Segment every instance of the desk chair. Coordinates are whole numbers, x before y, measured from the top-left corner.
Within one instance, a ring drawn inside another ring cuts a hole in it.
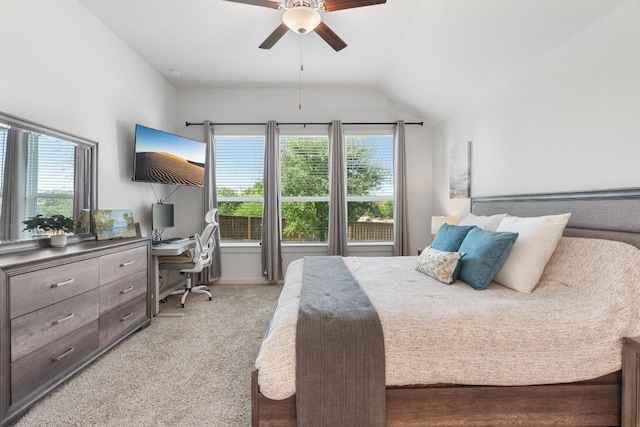
[[[193,277],[203,270],[211,265],[213,251],[215,247],[215,234],[218,225],[214,218],[217,209],[211,209],[205,217],[207,224],[201,234],[194,234],[195,244],[194,249],[190,250],[187,255],[176,259],[176,257],[168,257],[158,260],[161,264],[160,270],[178,270],[187,275],[185,287],[170,294],[182,294],[181,303],[181,307],[184,308],[186,297],[191,293],[202,293],[208,295],[210,302],[212,299],[212,295],[206,285],[201,285],[193,286]]]

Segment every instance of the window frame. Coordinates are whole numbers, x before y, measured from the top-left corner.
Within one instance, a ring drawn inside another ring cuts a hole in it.
[[[345,140],[345,151],[347,146],[349,137],[389,137],[391,141],[391,195],[352,196],[347,193],[346,197],[347,209],[348,211],[350,202],[384,202],[389,201],[395,203],[395,163],[394,159],[395,153],[395,127],[386,125],[370,126],[344,125],[343,133]],[[390,240],[354,240],[348,239],[347,245],[378,244],[393,244],[394,237],[393,234]],[[395,213],[395,204],[393,207]],[[348,180],[348,176],[344,179]]]
[[[326,138],[327,142],[327,179],[329,178],[330,160],[329,156],[330,144],[329,132],[327,126],[306,126],[302,129],[298,126],[280,132],[278,146],[281,154],[282,146],[282,138]],[[315,202],[330,203],[329,187],[326,195],[320,196],[281,196],[281,201],[280,214],[282,220],[282,204],[289,202],[294,203]],[[328,246],[328,239],[326,240],[282,240],[282,245],[317,245]],[[281,156],[280,161],[281,172],[279,176],[282,176],[283,161]],[[328,221],[327,223],[327,238],[328,236]]]
[[[230,139],[262,139],[262,159],[260,163],[264,169],[264,151],[265,137],[264,132],[248,132],[245,130],[240,131],[239,129],[225,132],[216,132],[214,135],[214,143],[217,151],[219,138]],[[216,155],[216,199],[218,203],[232,203],[255,202],[264,205],[264,194],[261,196],[222,196],[218,195],[218,158]],[[221,224],[221,234],[220,245],[247,245],[251,246],[260,245],[261,239],[222,239],[222,231],[223,224]]]
[[[393,151],[395,151],[394,141],[395,125],[360,125],[343,125],[343,132],[346,145],[348,137],[387,136],[391,138]],[[278,145],[280,149],[282,137],[316,137],[329,139],[329,130],[327,125],[321,125],[313,124],[302,127],[298,124],[279,125],[279,138]],[[263,129],[258,130],[253,127],[239,125],[226,127],[220,131],[216,131],[214,138],[244,138],[265,137]],[[358,196],[347,196],[347,207],[350,202],[381,202],[388,201],[395,202],[395,184],[393,182],[392,195]],[[289,202],[323,202],[330,203],[330,195],[325,196],[281,196],[280,203]],[[394,244],[392,240],[348,240],[348,246],[386,246]],[[259,246],[261,242],[257,240],[221,240],[221,246],[236,247],[252,247]],[[328,247],[328,241],[282,241],[282,246],[293,247],[297,246],[318,247]],[[257,202],[264,203],[264,195],[260,197],[217,197],[217,202]],[[393,179],[396,171],[392,170]],[[282,158],[279,163],[282,169]],[[395,169],[395,161],[391,167]]]

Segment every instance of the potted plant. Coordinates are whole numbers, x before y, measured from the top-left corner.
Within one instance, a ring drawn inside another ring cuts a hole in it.
[[[58,214],[51,215],[50,217],[45,217],[39,214],[22,222],[25,226],[24,231],[33,231],[34,237],[39,236],[51,236],[51,246],[58,247],[64,247],[67,243],[67,233],[68,233],[74,230],[74,222],[73,218]]]

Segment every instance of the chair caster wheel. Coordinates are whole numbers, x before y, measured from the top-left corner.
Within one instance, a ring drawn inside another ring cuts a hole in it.
[[[212,297],[209,297],[209,301],[212,301]]]
[[[181,304],[181,308],[184,308],[186,306],[183,304]]]

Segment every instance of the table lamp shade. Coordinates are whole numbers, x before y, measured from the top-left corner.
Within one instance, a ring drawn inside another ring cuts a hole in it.
[[[459,219],[455,217],[447,216],[433,216],[431,220],[431,234],[437,234],[438,230],[443,224],[456,225],[459,223]]]

